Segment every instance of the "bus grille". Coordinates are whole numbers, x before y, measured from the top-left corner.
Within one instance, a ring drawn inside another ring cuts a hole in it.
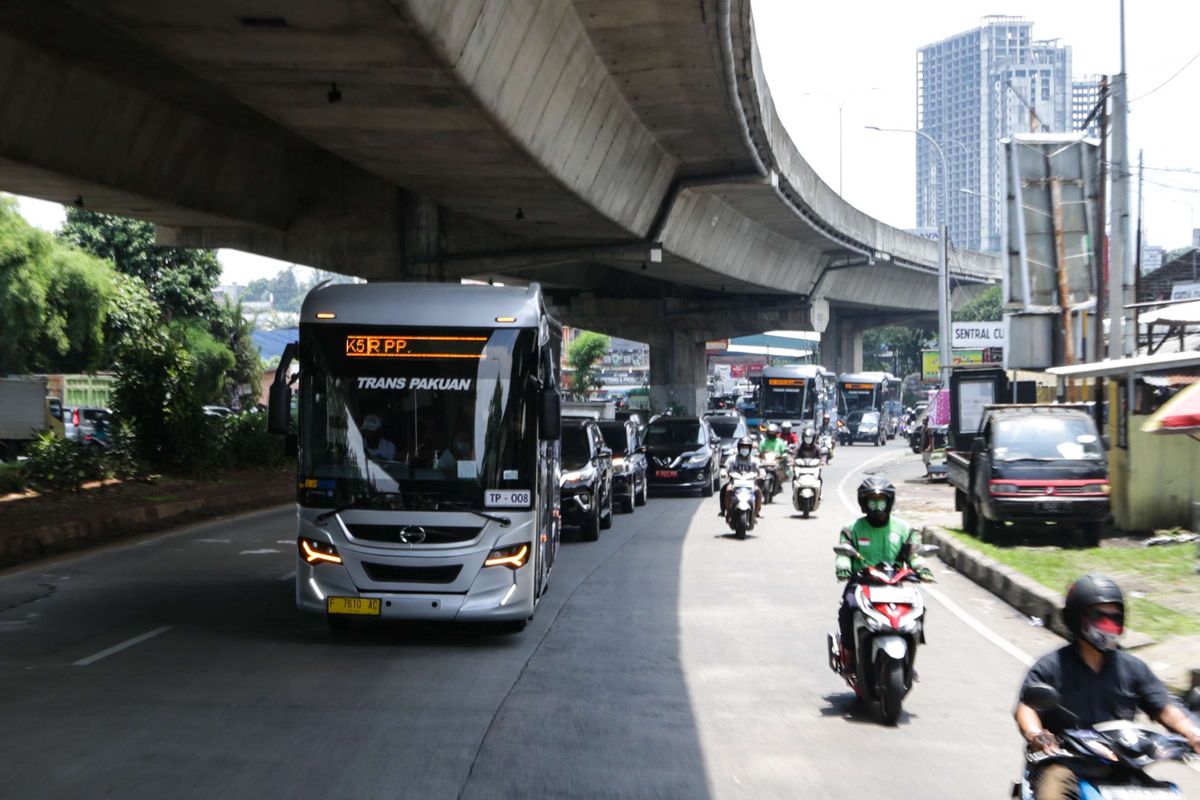
[[[363,562],[362,566],[371,580],[377,583],[407,583],[450,584],[456,580],[461,570],[461,565],[421,567],[409,567]]]
[[[472,526],[426,526],[386,524],[349,524],[347,528],[351,536],[356,540],[396,544],[429,545],[451,544],[472,541],[480,535],[481,528]]]

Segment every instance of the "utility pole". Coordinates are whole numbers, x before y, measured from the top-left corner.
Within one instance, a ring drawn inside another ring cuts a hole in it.
[[[1126,276],[1131,271],[1132,261],[1130,249],[1131,232],[1128,149],[1127,120],[1127,77],[1126,72],[1124,0],[1120,1],[1120,73],[1114,77],[1112,84],[1113,110],[1112,155],[1113,160],[1110,223],[1112,242],[1112,256],[1109,274],[1109,298],[1110,328],[1108,354],[1109,359],[1118,359],[1127,354],[1131,355],[1124,318],[1126,302]]]
[[[1100,145],[1099,158],[1100,162],[1097,204],[1095,258],[1093,283],[1096,296],[1095,334],[1096,338],[1095,352],[1097,359],[1103,355],[1103,325],[1105,314],[1105,284],[1107,276],[1108,254],[1108,243],[1105,224],[1106,216],[1105,200],[1107,181],[1108,116],[1107,111],[1109,87],[1108,76],[1103,75],[1100,82],[1099,117]],[[1096,377],[1094,398],[1095,420],[1098,430],[1104,430],[1104,377]]]
[[[1143,218],[1144,150],[1139,147],[1139,162],[1137,208],[1136,248],[1135,259],[1133,303],[1140,302],[1140,289],[1142,268],[1143,238]],[[1134,343],[1133,355],[1137,355],[1139,344],[1138,340],[1139,330],[1138,319],[1139,311],[1135,305],[1132,315],[1132,320]]]

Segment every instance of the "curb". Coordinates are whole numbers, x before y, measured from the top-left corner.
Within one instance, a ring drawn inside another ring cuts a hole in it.
[[[939,528],[927,526],[922,530],[923,540],[940,546],[938,556],[942,561],[1001,599],[1028,617],[1036,617],[1042,620],[1046,627],[1065,638],[1070,638],[1061,618],[1063,597],[1029,578],[1023,574],[992,559],[966,546]]]
[[[282,487],[258,487],[231,492],[222,496],[146,504],[125,509],[101,518],[72,520],[31,529],[5,531],[0,537],[0,569],[40,560],[52,556],[84,549],[137,534],[156,532],[226,514],[247,512],[295,501],[295,491],[289,484]]]

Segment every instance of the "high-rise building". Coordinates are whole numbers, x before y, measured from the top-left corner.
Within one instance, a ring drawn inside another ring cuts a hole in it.
[[[1099,138],[1100,132],[1100,126],[1099,114],[1091,115],[1100,101],[1100,76],[1090,75],[1074,79],[1072,83],[1072,120],[1071,129],[1077,131],[1085,131],[1088,137]],[[1085,129],[1085,120],[1087,124]]]
[[[1041,41],[1032,38],[1032,22],[1020,17],[992,16],[983,18],[980,26],[917,50],[917,127],[940,143],[946,160],[948,176],[947,225],[952,246],[996,252],[1000,250],[1004,199],[1006,195],[1003,140],[1015,133],[1035,131],[1059,133],[1072,130],[1075,98],[1071,74],[1071,49],[1055,40]],[[938,155],[924,137],[917,137],[917,227],[926,227],[938,224],[937,204],[941,189]]]

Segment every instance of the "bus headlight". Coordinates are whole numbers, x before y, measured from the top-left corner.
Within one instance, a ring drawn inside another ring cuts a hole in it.
[[[493,549],[483,564],[487,567],[504,566],[514,570],[526,565],[531,550],[529,544],[520,544]]]
[[[338,555],[336,547],[332,544],[304,537],[298,537],[298,546],[301,555],[307,564],[314,565],[320,563],[343,564],[342,558]]]

